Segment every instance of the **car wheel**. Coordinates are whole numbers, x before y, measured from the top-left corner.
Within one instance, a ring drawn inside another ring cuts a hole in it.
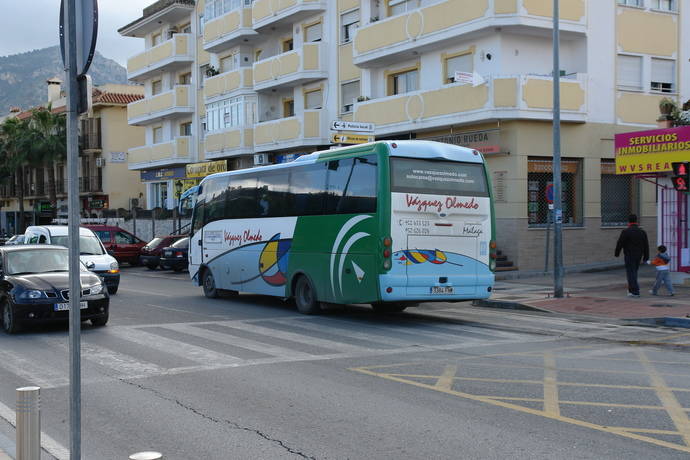
[[[102,327],[106,325],[109,319],[109,314],[104,314],[106,315],[97,318],[93,318],[90,320],[93,326],[96,327]]]
[[[407,305],[394,304],[384,303],[372,303],[371,305],[376,313],[380,313],[384,314],[389,313],[398,313],[404,311],[407,307]]]
[[[117,293],[119,286],[112,286],[107,288],[110,295],[114,295]]]
[[[300,313],[310,315],[316,314],[321,312],[321,307],[317,299],[316,291],[307,276],[301,275],[296,282],[294,295],[297,308]]]
[[[2,327],[5,332],[9,334],[13,334],[19,332],[21,328],[19,322],[16,317],[14,307],[10,301],[4,301],[1,306],[2,306]]]
[[[131,267],[132,265],[133,267],[141,265],[138,259],[139,258],[136,258],[129,261]]]
[[[203,274],[202,283],[204,294],[207,298],[214,298],[218,297],[218,290],[216,289],[215,282],[213,275],[210,269],[206,269]]]

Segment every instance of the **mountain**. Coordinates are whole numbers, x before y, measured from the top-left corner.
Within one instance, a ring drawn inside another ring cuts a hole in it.
[[[11,106],[17,106],[24,110],[47,103],[47,79],[56,76],[64,80],[64,70],[58,46],[54,46],[13,55],[0,57],[0,115],[7,114]],[[101,85],[107,83],[127,83],[126,69],[113,60],[108,59],[96,52],[88,74],[92,77],[93,85]]]

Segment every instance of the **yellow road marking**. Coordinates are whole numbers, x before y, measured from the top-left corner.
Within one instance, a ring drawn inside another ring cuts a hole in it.
[[[556,360],[552,352],[546,352],[544,355],[544,379],[543,383],[544,401],[544,411],[552,415],[560,416],[560,410],[558,402],[558,390]]]
[[[690,336],[690,333],[684,332],[685,333],[680,333],[668,335],[657,339],[655,340],[666,340],[681,337]]]
[[[653,434],[676,435],[680,435],[680,433],[676,431],[667,430],[651,429],[636,428],[620,427],[609,427],[610,429],[615,430],[630,432],[635,432]]]
[[[371,371],[365,368],[351,368],[351,370],[372,376],[382,378],[431,390],[437,391],[471,400],[485,403],[533,415],[541,416],[546,418],[592,429],[599,431],[617,435],[684,452],[690,453],[690,448],[669,442],[630,432],[617,430],[613,430],[608,427],[560,415],[549,414],[543,411],[538,410],[485,397],[452,390],[441,390],[432,385],[425,384]]]
[[[683,408],[667,385],[665,381],[648,359],[644,351],[638,349],[635,351],[649,375],[651,381],[659,398],[672,420],[677,429],[681,434],[686,445],[690,446],[690,422]]]
[[[434,386],[440,390],[452,390],[454,378],[457,372],[457,365],[447,365],[444,370],[443,374],[439,378]]]

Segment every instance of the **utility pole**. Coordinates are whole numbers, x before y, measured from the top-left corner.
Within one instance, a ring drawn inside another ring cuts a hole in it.
[[[553,159],[552,168],[554,191],[554,297],[563,298],[563,265],[562,242],[562,225],[563,221],[562,210],[562,187],[561,164],[561,143],[560,120],[560,89],[559,20],[559,0],[553,0]]]

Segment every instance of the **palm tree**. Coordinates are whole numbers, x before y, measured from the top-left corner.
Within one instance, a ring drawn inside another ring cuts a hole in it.
[[[41,165],[48,173],[48,194],[53,218],[57,217],[57,200],[55,170],[55,165],[65,160],[66,156],[66,120],[64,116],[52,112],[51,104],[47,108],[33,109],[29,123],[30,127],[30,137],[32,138],[30,155],[32,163]]]
[[[24,216],[24,169],[27,159],[28,147],[31,141],[29,134],[29,126],[27,121],[14,118],[7,118],[0,126],[0,137],[2,141],[0,145],[0,154],[4,167],[9,171],[13,172],[17,181],[17,188],[16,193],[19,204],[19,218],[16,229],[17,233],[23,233],[25,229]]]

